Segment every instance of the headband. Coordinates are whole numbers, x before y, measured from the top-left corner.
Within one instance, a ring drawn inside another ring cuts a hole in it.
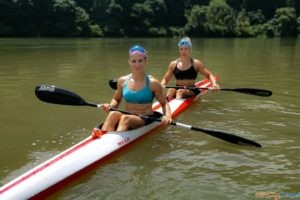
[[[136,45],[132,46],[129,50],[129,56],[131,56],[135,54],[137,54],[143,56],[145,59],[147,55],[147,52],[143,47],[138,45]]]

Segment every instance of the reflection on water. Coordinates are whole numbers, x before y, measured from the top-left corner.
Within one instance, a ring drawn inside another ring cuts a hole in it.
[[[299,104],[299,86],[300,45],[298,39],[193,39],[192,55],[203,60],[210,70],[220,76],[220,83],[224,88],[249,87],[273,90],[273,97],[260,97],[239,93],[222,91],[210,93],[178,116],[177,121],[200,127],[220,130],[254,140],[262,144],[262,149],[234,145],[202,133],[170,126],[159,130],[95,169],[60,191],[51,198],[56,199],[209,199],[255,199],[256,192],[299,192],[299,130],[300,113]],[[93,127],[105,119],[106,114],[95,108],[52,105],[38,101],[34,95],[34,86],[42,84],[51,84],[74,91],[87,100],[96,103],[109,101],[114,92],[107,85],[108,80],[129,73],[127,49],[134,43],[140,43],[147,48],[149,55],[147,71],[159,79],[164,73],[169,62],[177,57],[177,39],[132,39],[0,39],[0,104],[1,108],[0,121],[0,183],[4,184],[18,175],[86,138]]]
[[[10,166],[0,166],[5,168],[4,172],[8,175],[2,179],[2,183],[6,183],[13,179],[21,174],[22,174],[36,166],[49,159],[60,153],[63,150],[65,150],[66,146],[70,147],[78,142],[77,140],[83,135],[81,134],[84,134],[88,131],[85,129],[76,129],[71,132],[67,132],[62,135],[59,133],[53,133],[55,136],[53,140],[45,140],[37,139],[33,140],[31,144],[26,144],[27,147],[31,149],[27,156],[27,158],[29,162],[16,170],[12,170],[8,167]],[[71,141],[71,144],[70,143],[69,141]]]

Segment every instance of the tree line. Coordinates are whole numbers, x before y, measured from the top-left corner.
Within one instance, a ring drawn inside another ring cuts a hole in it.
[[[137,37],[168,37],[188,35],[195,37],[255,37],[259,36],[274,37],[296,37],[300,32],[300,0],[0,0],[0,36],[10,36],[49,37]]]

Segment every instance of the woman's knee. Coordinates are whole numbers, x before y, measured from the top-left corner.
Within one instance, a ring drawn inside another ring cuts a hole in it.
[[[176,89],[172,88],[169,88],[167,92],[167,95],[175,96],[176,92]]]
[[[115,130],[116,125],[119,123],[120,118],[122,114],[120,112],[114,111],[110,111],[102,127],[102,130],[108,131],[112,131]]]
[[[118,121],[121,117],[122,113],[121,113],[117,111],[113,111],[109,112],[107,119],[108,118],[110,120]]]
[[[171,88],[169,89],[168,90],[166,96],[167,100],[169,101],[175,97],[176,93],[176,89],[172,88]]]
[[[178,90],[177,90],[176,94],[176,98],[183,98],[185,94],[185,90],[180,89]]]
[[[120,118],[118,126],[117,131],[125,131],[130,129],[131,121],[130,117],[127,115],[122,115]]]
[[[191,91],[186,89],[179,89],[178,91],[177,89],[176,98],[185,98],[191,96],[195,95],[193,94],[195,93]]]
[[[117,130],[120,131],[124,131],[132,128],[132,129],[145,125],[144,120],[136,116],[130,115],[122,115],[120,119],[120,120]]]
[[[120,122],[119,123],[123,125],[129,126],[130,124],[130,120],[131,122],[130,117],[129,115],[122,115],[120,118]]]

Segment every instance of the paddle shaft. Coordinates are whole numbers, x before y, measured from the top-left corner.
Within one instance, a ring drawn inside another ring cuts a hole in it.
[[[202,128],[189,125],[182,123],[172,121],[170,124],[171,125],[176,126],[187,129],[199,132],[205,133],[207,134],[223,140],[231,143],[240,145],[249,146],[262,147],[260,144],[245,138],[227,133],[220,131],[213,130],[207,129]],[[156,118],[154,117],[141,115],[126,111],[121,110],[114,108],[110,108],[110,110],[114,111],[118,111],[125,114],[136,115],[143,118],[148,119],[155,121],[162,122],[162,119]]]
[[[97,104],[89,102],[86,102],[83,98],[76,94],[70,91],[52,86],[47,86],[43,85],[41,86],[37,86],[35,90],[35,94],[40,100],[45,102],[63,105],[86,106],[97,107],[101,107],[101,104]],[[237,136],[227,133],[220,131],[205,129],[173,121],[169,124],[196,131],[205,133],[231,143],[236,144],[248,146],[252,146],[261,147],[261,145],[253,141]],[[150,119],[154,121],[162,122],[162,119],[157,118],[149,116],[140,115],[127,111],[120,110],[115,108],[109,108],[113,111],[118,111],[125,114],[136,115],[143,118]]]
[[[225,91],[229,91],[243,93],[245,94],[254,95],[258,96],[267,97],[272,95],[272,91],[260,89],[250,88],[223,88],[217,89],[205,87],[186,86],[165,86],[165,88],[183,89],[198,90],[208,90],[219,91],[217,90]]]
[[[272,95],[272,91],[262,89],[250,88],[225,88],[215,89],[207,87],[196,87],[193,85],[191,86],[164,86],[164,88],[184,89],[197,90],[212,90],[219,91],[217,90],[225,91],[229,91],[242,93],[252,95],[260,96],[264,97],[268,97]],[[110,79],[109,82],[110,87],[115,90],[117,89],[117,85],[118,79]]]

